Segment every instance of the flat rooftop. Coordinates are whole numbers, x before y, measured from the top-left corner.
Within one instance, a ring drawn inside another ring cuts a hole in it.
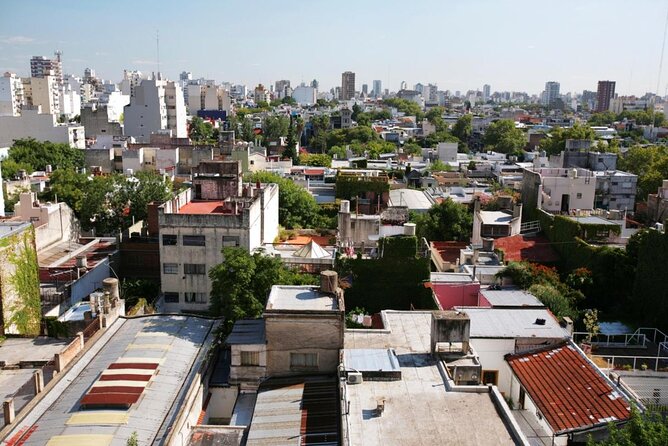
[[[534,307],[543,308],[546,306],[533,295],[525,291],[518,288],[492,289],[485,288],[479,291],[482,297],[493,307]]]
[[[266,310],[285,310],[308,311],[338,311],[338,303],[337,299],[334,295],[321,292],[319,287],[315,286],[297,286],[273,285],[267,303]]]
[[[134,319],[119,319],[107,330],[117,330],[107,339],[97,341],[105,343],[73,379],[67,383],[60,395],[46,395],[55,401],[37,417],[37,421],[33,424],[34,430],[30,430],[21,438],[25,446],[43,446],[51,441],[67,441],[56,444],[87,444],[124,446],[132,432],[137,431],[139,444],[146,445],[160,443],[166,434],[163,423],[169,424],[175,415],[176,406],[172,407],[180,394],[190,383],[188,377],[194,362],[214,325],[215,321],[195,317],[177,316],[152,316]],[[122,362],[134,363],[151,361],[158,364],[157,372],[151,377],[138,400],[127,409],[101,410],[82,410],[81,400],[112,364]],[[91,433],[96,435],[94,442],[90,438]]]
[[[488,225],[505,225],[509,223],[513,220],[513,216],[505,212],[499,211],[480,211],[480,216],[483,224]]]
[[[518,309],[496,308],[462,307],[456,309],[463,311],[469,316],[471,323],[470,338],[560,338],[564,339],[570,337],[569,332],[561,326],[549,310],[545,309]],[[537,323],[541,319],[545,321],[544,326]]]
[[[64,349],[72,340],[72,338],[58,339],[42,336],[34,338],[8,338],[3,341],[0,346],[0,361],[8,365],[20,364],[18,362],[46,362],[54,359],[54,355]]]
[[[583,224],[603,225],[614,226],[619,226],[624,222],[621,220],[617,222],[606,219],[598,216],[593,215],[591,216],[566,216],[566,218],[570,219],[578,223]]]
[[[14,232],[22,230],[32,224],[28,222],[0,222],[0,238],[4,237],[13,233]]]
[[[447,392],[435,359],[429,354],[430,344],[431,312],[386,310],[382,312],[387,330],[346,330],[344,338],[346,353],[356,349],[395,348],[401,372],[401,381],[365,381],[361,384],[347,385],[347,398],[350,403],[349,430],[351,444],[384,446],[390,444],[400,444],[404,446],[442,444],[473,445],[515,445],[513,440],[488,393]],[[378,399],[385,399],[385,408],[382,416],[374,415]]]
[[[202,215],[209,214],[232,214],[231,210],[226,210],[224,205],[226,200],[208,200],[206,201],[190,201],[179,209],[178,214]]]

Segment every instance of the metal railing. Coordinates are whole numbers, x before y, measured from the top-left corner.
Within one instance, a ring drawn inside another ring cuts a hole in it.
[[[608,363],[608,369],[627,370],[642,370],[663,371],[668,372],[668,356],[630,356],[608,355],[592,355],[592,358],[598,358]]]
[[[596,334],[592,334],[587,332],[573,332],[573,338],[574,342],[578,343],[588,339],[591,336],[591,345],[601,347],[646,347],[647,338],[644,334],[636,332],[635,333],[619,334],[604,334],[600,333]]]
[[[634,334],[643,335],[647,338],[651,339],[651,342],[658,344],[668,342],[668,336],[659,329],[646,327],[638,328]]]

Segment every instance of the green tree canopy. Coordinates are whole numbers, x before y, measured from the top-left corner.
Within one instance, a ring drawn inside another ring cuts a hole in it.
[[[2,173],[4,178],[11,178],[15,177],[19,169],[24,169],[29,173],[38,170],[45,170],[47,165],[51,165],[53,169],[61,168],[65,169],[70,168],[79,169],[83,167],[84,163],[84,151],[63,143],[41,142],[31,138],[23,139],[15,140],[13,145],[9,151],[8,158],[2,162]]]
[[[453,127],[452,132],[453,135],[463,142],[467,142],[472,134],[472,115],[468,114],[463,114],[457,121]]]
[[[216,144],[218,141],[218,131],[210,122],[206,121],[199,117],[193,117],[189,124],[188,135],[195,145]]]
[[[326,154],[303,154],[305,153],[299,155],[299,164],[301,165],[321,167],[331,167],[332,158]]]
[[[229,334],[235,321],[246,318],[255,318],[260,317],[265,306],[271,287],[276,284],[287,285],[301,285],[317,283],[317,277],[298,273],[288,268],[277,258],[265,255],[262,251],[251,254],[241,248],[223,248],[224,261],[209,271],[209,276],[212,281],[211,303],[210,312],[215,316],[222,316],[225,320],[225,329]]]
[[[561,127],[555,127],[551,129],[549,135],[540,142],[540,148],[546,151],[548,155],[559,155],[565,148],[567,139],[584,140],[594,141],[596,135],[593,129],[588,125],[583,125],[579,123],[576,123],[570,128],[565,129]]]
[[[258,171],[249,176],[249,181],[254,182],[259,181],[262,183],[274,183],[279,185],[279,222],[281,226],[289,229],[299,227],[305,228],[310,227],[318,228],[321,222],[319,213],[320,209],[316,202],[314,197],[303,187],[288,179],[266,171]]]
[[[388,98],[383,100],[384,104],[391,107],[395,107],[399,111],[409,116],[415,116],[418,121],[422,120],[424,118],[424,114],[420,106],[416,103],[405,99],[397,98]]]
[[[497,152],[508,154],[518,151],[526,145],[527,140],[523,131],[515,127],[515,121],[503,119],[492,123],[485,132],[484,141],[485,145],[490,146]]]
[[[668,445],[668,418],[664,418],[660,413],[650,412],[640,413],[637,408],[631,407],[631,419],[622,427],[617,427],[613,422],[609,426],[609,437],[602,441],[597,442],[590,437],[586,446],[663,446]]]
[[[274,141],[281,137],[285,137],[288,136],[288,133],[290,122],[289,118],[285,116],[267,116],[263,122],[263,134],[266,142]]]
[[[465,241],[469,239],[471,235],[472,221],[472,216],[467,207],[455,202],[449,198],[435,205],[424,214],[417,215],[415,222],[417,227],[416,231],[419,238],[423,237],[430,241],[450,241],[452,240]]]
[[[658,188],[662,185],[662,180],[668,178],[668,146],[662,145],[657,146],[635,146],[630,148],[624,156],[618,160],[618,168],[638,175],[638,189],[637,198],[641,200],[645,200],[649,193],[656,193]]]

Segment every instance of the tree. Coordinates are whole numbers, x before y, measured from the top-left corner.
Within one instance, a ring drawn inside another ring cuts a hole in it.
[[[8,158],[2,162],[2,170],[4,178],[10,178],[14,177],[19,169],[25,169],[30,173],[36,170],[45,170],[48,164],[54,169],[59,168],[70,168],[79,169],[83,167],[84,163],[84,153],[82,150],[75,148],[63,143],[54,143],[47,141],[41,142],[31,138],[15,140],[13,145],[9,151]]]
[[[250,253],[241,248],[223,248],[224,261],[220,264],[213,267],[209,272],[209,276],[212,281],[211,301],[210,312],[215,316],[222,316],[225,321],[225,329],[229,334],[235,321],[246,318],[260,318],[272,286],[276,284],[293,285],[314,284],[317,277],[297,273],[289,269],[277,258],[266,255],[262,252]]]
[[[424,138],[423,142],[425,147],[436,147],[438,143],[443,142],[453,142],[460,143],[459,139],[447,131],[443,130],[444,131],[438,131],[430,134]]]
[[[413,142],[406,142],[408,143],[404,144],[403,149],[404,153],[410,155],[421,155],[422,151],[422,147],[418,144]]]
[[[295,126],[294,119],[291,115],[286,144],[286,148],[283,152],[283,157],[288,158],[292,160],[293,164],[297,164],[298,160],[297,151],[297,144],[296,131]]]
[[[281,226],[289,229],[297,227],[317,227],[320,222],[319,215],[319,208],[313,196],[303,187],[288,179],[282,177],[276,174],[264,171],[260,171],[252,174],[249,178],[250,182],[273,183],[278,184],[279,188],[279,222]]]
[[[472,115],[468,114],[465,114],[459,118],[453,127],[452,132],[453,135],[463,142],[467,142],[470,138],[472,134]]]
[[[326,154],[299,154],[299,165],[302,165],[318,167],[331,167],[332,158]]]
[[[383,100],[384,104],[388,106],[393,107],[408,116],[415,116],[418,121],[423,120],[424,114],[420,106],[415,102],[404,99],[398,98],[388,98]]]
[[[172,198],[172,181],[167,177],[153,171],[140,171],[135,174],[134,177],[128,178],[123,185],[122,191],[129,204],[129,218],[135,221],[146,220],[148,213],[148,205],[153,202],[162,203]]]
[[[44,198],[54,201],[59,200],[64,202],[74,210],[77,215],[80,213],[83,199],[86,193],[88,184],[90,180],[86,175],[78,172],[71,168],[64,168],[62,169],[57,169],[50,175],[50,188],[45,194]]]
[[[649,193],[656,193],[657,189],[661,186],[663,179],[668,178],[668,146],[662,145],[658,146],[635,146],[630,148],[624,156],[618,160],[618,168],[638,175],[638,190],[637,199],[644,200]]]
[[[327,137],[327,132],[330,126],[330,119],[328,115],[322,114],[313,116],[310,121],[312,126],[313,135],[309,142],[310,148],[324,154],[328,148]]]
[[[188,135],[195,145],[206,144],[213,144],[217,142],[217,138],[214,138],[214,128],[212,124],[199,117],[193,117],[189,124]]]
[[[293,106],[297,105],[297,103],[295,99],[293,97],[289,96],[286,96],[281,99],[281,104],[284,104]]]
[[[290,122],[288,118],[284,116],[269,116],[264,119],[263,126],[263,133],[266,142],[278,140],[281,137],[287,136]]]
[[[442,116],[445,112],[445,108],[439,106],[431,108],[426,112],[425,117],[429,122],[435,126],[437,131],[447,131],[447,126],[444,121]]]
[[[597,442],[590,436],[586,446],[634,446],[638,445],[649,446],[663,446],[668,444],[668,418],[664,418],[660,413],[648,411],[650,412],[640,413],[636,407],[631,406],[631,416],[627,423],[621,428],[612,423],[609,424],[609,437],[602,441]]]
[[[429,209],[425,214],[418,215],[415,222],[417,226],[417,234],[419,238],[423,237],[430,241],[448,241],[452,240],[465,241],[471,237],[472,217],[466,206],[459,204],[449,198],[445,200]]]
[[[567,139],[586,140],[594,141],[595,135],[595,131],[588,125],[582,125],[577,123],[567,130],[560,127],[551,128],[549,135],[540,142],[540,148],[546,151],[548,155],[557,155],[564,151]]]
[[[495,151],[508,154],[518,151],[526,145],[526,136],[522,130],[515,127],[515,123],[511,120],[502,119],[494,122],[489,126],[485,133],[484,140],[485,145],[492,146]]]

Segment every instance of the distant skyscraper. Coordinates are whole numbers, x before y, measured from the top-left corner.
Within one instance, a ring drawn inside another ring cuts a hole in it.
[[[55,77],[58,85],[61,86],[63,82],[63,76],[61,56],[61,51],[56,51],[55,53],[56,59],[47,59],[41,56],[33,56],[30,61],[31,69],[31,77],[43,78],[50,75]]]
[[[381,80],[374,80],[373,83],[373,91],[374,97],[378,97],[382,96],[382,84]]]
[[[279,99],[283,99],[285,97],[290,95],[292,91],[290,83],[290,80],[280,80],[275,82],[275,86],[274,90],[277,95]]]
[[[311,83],[311,87],[312,87],[316,89],[320,88],[319,87],[319,82],[315,79],[313,79]]]
[[[596,98],[596,105],[595,112],[604,112],[609,110],[610,106],[610,102],[614,97],[615,93],[615,89],[616,81],[599,81],[598,86]]]
[[[179,78],[180,81],[187,81],[192,80],[192,72],[191,72],[184,71],[180,73]]]
[[[545,85],[545,90],[543,94],[543,105],[548,106],[552,106],[560,97],[560,86],[559,82],[552,81],[548,81]]]
[[[489,84],[485,84],[483,87],[483,101],[486,102],[490,99],[491,93],[491,87]]]
[[[368,95],[368,85],[366,84],[362,84],[362,94],[366,96]]]
[[[355,73],[349,71],[342,73],[342,80],[340,98],[342,100],[349,100],[355,98]]]

